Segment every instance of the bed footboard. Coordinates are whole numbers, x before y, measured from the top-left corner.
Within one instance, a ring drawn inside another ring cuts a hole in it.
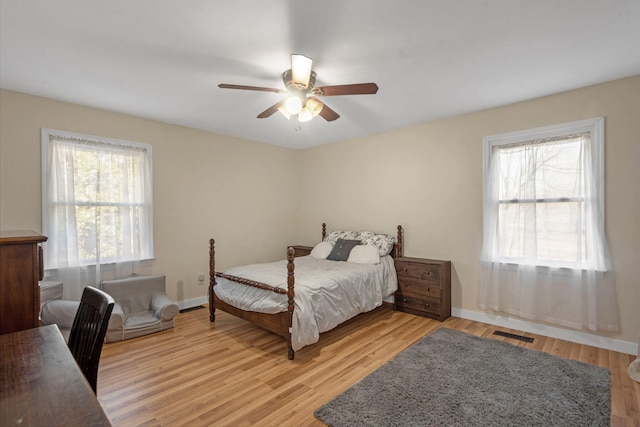
[[[295,295],[294,286],[295,282],[294,275],[294,249],[289,247],[287,251],[287,289],[278,288],[267,284],[218,272],[215,271],[215,240],[210,238],[209,245],[209,273],[210,277],[209,292],[209,299],[210,321],[215,323],[215,310],[217,308],[243,319],[251,322],[282,337],[286,340],[288,348],[288,359],[293,361],[295,354],[292,346],[291,333],[291,329],[293,316]],[[214,290],[216,283],[216,277],[221,277],[240,284],[287,295],[288,302],[287,307],[287,311],[274,314],[269,314],[242,310],[228,304],[216,297]]]

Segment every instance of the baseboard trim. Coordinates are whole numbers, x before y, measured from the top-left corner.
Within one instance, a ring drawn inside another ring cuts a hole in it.
[[[638,355],[638,344],[636,343],[600,336],[578,331],[574,331],[561,328],[536,323],[520,319],[516,319],[492,314],[452,307],[452,316],[521,331],[564,340],[632,355]]]
[[[583,332],[567,330],[562,328],[539,324],[533,322],[496,315],[491,315],[476,311],[456,308],[452,306],[452,315],[461,318],[485,323],[516,330],[564,340],[632,355],[638,355],[638,344],[622,340],[599,336]],[[204,305],[208,304],[208,297],[204,296],[188,300],[178,302],[177,305],[181,310],[186,309],[200,305]]]

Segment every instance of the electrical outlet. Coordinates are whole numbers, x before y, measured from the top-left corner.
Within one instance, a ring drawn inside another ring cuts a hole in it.
[[[200,285],[204,284],[205,276],[203,273],[200,273],[198,277],[198,281],[200,282]]]

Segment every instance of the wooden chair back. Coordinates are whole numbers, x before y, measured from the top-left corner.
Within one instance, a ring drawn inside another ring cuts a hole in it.
[[[81,370],[95,393],[97,392],[97,376],[100,357],[110,316],[114,305],[114,300],[109,294],[94,287],[89,286],[84,289],[78,310],[71,329],[68,344],[69,348]]]

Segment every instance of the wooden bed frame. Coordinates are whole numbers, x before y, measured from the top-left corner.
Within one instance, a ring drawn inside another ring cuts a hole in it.
[[[209,292],[209,299],[210,321],[215,323],[215,310],[219,309],[238,317],[251,322],[286,339],[288,350],[288,359],[293,360],[295,355],[291,341],[292,323],[295,293],[294,286],[295,282],[294,275],[294,250],[291,246],[287,248],[287,289],[279,288],[266,284],[222,273],[215,271],[215,239],[209,239],[209,275],[210,279]],[[216,277],[221,277],[241,284],[275,292],[281,294],[286,294],[288,299],[287,311],[271,314],[243,310],[235,307],[219,299],[213,291],[216,284]],[[401,257],[403,253],[403,226],[397,225],[397,240],[391,252],[393,258]],[[326,236],[326,224],[322,223],[322,242]]]

